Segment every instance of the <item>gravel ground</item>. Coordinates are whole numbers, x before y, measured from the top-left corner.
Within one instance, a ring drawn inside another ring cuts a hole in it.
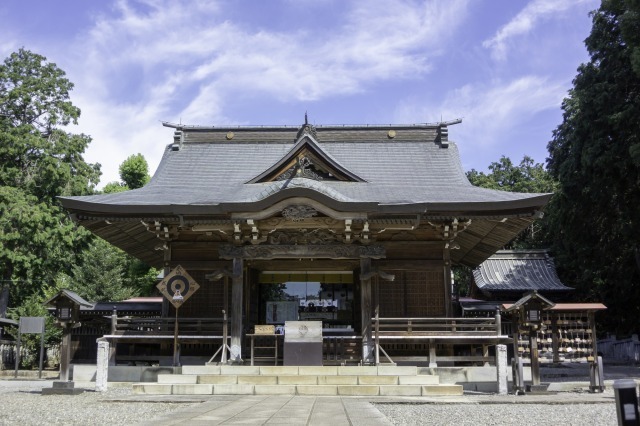
[[[61,395],[41,395],[42,387],[51,387],[51,381],[24,381],[0,380],[0,425],[18,425],[22,426],[41,425],[132,425],[178,409],[185,408],[190,404],[186,403],[134,402],[112,402],[110,399],[131,395],[131,388],[112,388],[105,392],[87,391],[81,394],[73,396]]]
[[[536,404],[517,404],[512,404],[376,404],[377,408],[395,425],[454,425],[458,426],[471,425],[519,425],[533,424],[537,426],[580,425],[617,425],[617,418],[615,404],[582,404],[560,405]]]

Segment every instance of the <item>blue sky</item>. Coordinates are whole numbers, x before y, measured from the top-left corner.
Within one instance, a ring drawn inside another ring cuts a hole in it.
[[[197,125],[301,125],[307,110],[311,124],[410,124],[463,119],[462,123],[450,127],[449,136],[459,145],[464,169],[484,170],[504,154],[517,163],[526,155],[544,163],[551,134],[562,120],[561,102],[569,90],[579,64],[589,59],[583,42],[592,27],[589,12],[599,7],[598,0],[236,0],[146,0],[142,1],[32,0],[5,0],[0,3],[0,55],[3,59],[21,46],[43,55],[66,71],[75,86],[71,100],[83,111],[79,124],[69,130],[94,137],[85,159],[102,164],[102,185],[118,179],[118,165],[130,155],[142,152],[155,172],[165,145],[172,141],[172,129],[162,127],[161,121]]]

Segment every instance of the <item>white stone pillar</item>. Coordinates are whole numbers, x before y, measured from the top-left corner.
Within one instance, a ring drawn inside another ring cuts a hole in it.
[[[498,394],[504,395],[508,393],[508,379],[507,356],[507,345],[501,344],[496,346],[496,359],[497,381]]]
[[[110,347],[108,340],[101,338],[97,340],[98,349],[97,350],[96,380],[95,390],[99,392],[103,392],[107,390],[108,375]]]

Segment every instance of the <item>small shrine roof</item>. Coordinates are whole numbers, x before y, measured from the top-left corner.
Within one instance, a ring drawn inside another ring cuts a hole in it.
[[[479,290],[492,292],[499,291],[512,291],[516,292],[529,291],[568,291],[573,289],[564,285],[557,275],[553,261],[545,250],[500,250],[486,260],[473,271],[474,280]]]

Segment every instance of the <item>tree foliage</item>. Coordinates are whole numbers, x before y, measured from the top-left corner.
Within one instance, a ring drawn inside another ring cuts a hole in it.
[[[9,56],[4,62],[4,66],[0,67],[0,113],[9,119],[13,128],[25,125],[32,126],[41,132],[47,134],[60,125],[77,124],[77,120],[80,115],[80,109],[74,106],[69,99],[69,94],[74,85],[65,76],[65,72],[52,63],[47,62],[45,57],[21,48]]]
[[[512,192],[533,193],[550,193],[554,191],[556,184],[542,163],[535,163],[531,157],[525,156],[517,167],[508,157],[502,156],[499,161],[490,163],[489,167],[490,173],[479,172],[474,169],[467,172],[467,177],[473,185],[487,188]]]
[[[73,266],[70,272],[70,283],[69,288],[87,300],[92,302],[103,301],[119,301],[127,299],[137,294],[133,287],[127,286],[125,281],[128,274],[127,255],[100,238],[95,238],[86,250],[79,254],[78,264]]]
[[[585,42],[591,61],[580,66],[571,91],[563,103],[563,121],[557,128],[549,145],[548,169],[559,182],[559,189],[551,220],[554,253],[560,274],[566,282],[577,286],[577,296],[583,300],[603,301],[609,308],[602,318],[606,329],[619,333],[637,332],[640,313],[640,194],[640,43],[640,1],[604,0],[598,10],[592,14],[593,24],[591,33]]]
[[[119,173],[121,182],[111,182],[106,185],[103,190],[106,193],[113,193],[140,188],[147,184],[150,179],[148,163],[142,154],[138,153],[130,156],[119,166]]]
[[[40,55],[21,49],[8,57],[0,66],[0,219],[0,316],[5,317],[10,297],[14,305],[19,305],[36,292],[42,293],[42,288],[48,283],[53,283],[58,272],[74,262],[75,254],[89,239],[89,232],[75,228],[57,202],[56,196],[91,194],[99,179],[100,165],[86,163],[82,156],[90,141],[89,136],[64,132],[59,127],[76,122],[81,111],[70,102],[69,93],[73,86],[63,71]]]

